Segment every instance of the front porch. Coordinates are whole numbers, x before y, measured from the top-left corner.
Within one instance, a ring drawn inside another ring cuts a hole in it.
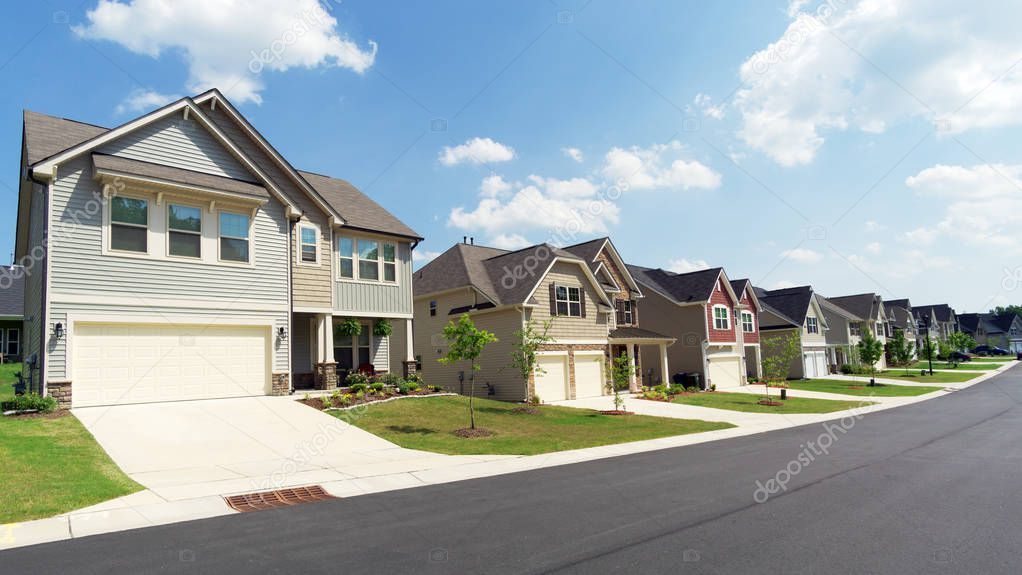
[[[395,373],[403,377],[415,372],[415,361],[412,346],[412,334],[411,317],[369,317],[353,315],[336,315],[332,313],[297,313],[293,314],[292,375],[295,389],[333,389],[342,384],[349,373],[357,371],[370,375]]]
[[[670,384],[669,377],[670,372],[668,362],[667,347],[674,344],[677,339],[640,328],[625,327],[613,330],[609,336],[611,359],[625,355],[629,360],[630,371],[629,392],[638,392],[643,385],[653,386],[661,383]],[[655,368],[651,365],[648,370],[644,370],[640,362],[639,346],[656,346],[658,350],[659,365]]]

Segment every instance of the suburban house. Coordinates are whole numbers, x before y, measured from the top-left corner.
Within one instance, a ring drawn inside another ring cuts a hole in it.
[[[411,252],[420,237],[346,181],[295,170],[216,89],[194,97],[186,97],[111,129],[32,112],[25,112],[15,258],[26,272],[24,350],[26,369],[36,388],[57,398],[62,407],[290,393],[295,386],[332,387],[345,369],[401,370],[414,365],[411,353]],[[334,337],[335,327],[350,318],[365,328],[356,336]]]
[[[881,344],[886,344],[888,333],[888,319],[882,298],[877,294],[869,293],[855,295],[826,298],[833,304],[848,311],[861,319],[857,325],[859,329],[853,329],[853,335],[860,335],[867,330],[870,331]],[[886,357],[882,354],[875,367],[879,370],[887,369]]]
[[[935,329],[931,334],[931,339],[940,340],[944,340],[952,333],[959,331],[958,321],[956,312],[947,304],[932,304],[934,305],[916,306],[912,308],[917,318],[930,318],[931,323],[929,325]]]
[[[912,310],[914,318],[918,324],[917,345],[920,355],[925,348],[928,338],[936,347],[936,342],[940,341],[939,325],[933,308],[926,308],[914,307]]]
[[[645,296],[638,305],[643,327],[676,339],[678,343],[668,348],[666,365],[655,365],[654,352],[649,347],[642,350],[642,365],[653,368],[652,379],[672,382],[675,373],[699,374],[706,386],[715,386],[718,390],[746,385],[750,364],[754,369],[750,372],[757,375],[759,360],[759,299],[747,288],[748,282],[742,279],[734,284],[743,290],[738,293],[721,267],[687,273],[680,273],[629,265],[629,270],[643,289]],[[755,358],[747,361],[746,352],[755,354]]]
[[[24,271],[20,266],[0,266],[0,363],[21,361],[22,353],[22,341],[24,313],[24,296],[25,278]]]
[[[825,333],[828,327],[827,321],[819,300],[811,286],[798,286],[774,290],[754,289],[761,306],[759,327],[763,358],[776,356],[782,347],[781,338],[797,337],[801,348],[801,357],[796,357],[789,366],[788,379],[798,379],[818,377],[828,374],[827,343]]]
[[[920,339],[925,346],[925,335],[919,328],[917,319],[909,299],[884,301],[884,307],[888,320],[888,333],[893,337],[897,331],[904,333],[906,340],[913,345],[913,357],[917,357],[920,349]]]
[[[819,303],[828,327],[825,331],[825,337],[827,352],[827,360],[833,373],[837,373],[843,365],[856,365],[860,364],[857,345],[861,338],[859,325],[864,319],[835,304],[825,297],[817,295],[817,299]]]
[[[1022,318],[1013,313],[994,314],[990,313],[967,313],[958,316],[961,330],[970,335],[976,340],[977,344],[998,347],[1014,353],[1022,352]]]

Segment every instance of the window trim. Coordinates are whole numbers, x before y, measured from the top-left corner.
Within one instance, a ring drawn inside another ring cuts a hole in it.
[[[622,300],[622,319],[624,325],[634,325],[634,302],[631,300]]]
[[[239,210],[228,208],[221,208],[216,210],[216,220],[217,232],[216,236],[217,254],[217,260],[220,264],[250,266],[254,264],[254,242],[253,237],[254,219],[251,212],[244,212]],[[232,260],[226,260],[222,258],[221,249],[221,239],[225,237],[233,239],[243,239],[236,236],[224,236],[221,232],[221,214],[225,213],[247,217],[248,223],[248,237],[246,239],[248,243],[248,261]]]
[[[21,356],[21,328],[6,328],[4,336],[4,342],[3,355],[12,355]],[[17,340],[14,342],[17,346],[17,351],[13,353],[8,352],[11,343],[10,338],[12,333],[17,334]]]
[[[556,317],[582,318],[582,292],[583,288],[580,286],[571,286],[563,284],[554,284],[554,309],[557,310]],[[571,314],[571,304],[578,304],[578,314]],[[559,288],[565,288],[565,299],[560,299],[558,295]],[[559,305],[563,302],[566,307],[566,313],[562,314],[559,310]],[[578,300],[572,300],[571,298],[573,289],[578,295]]]
[[[727,306],[722,304],[716,304],[712,306],[713,329],[716,331],[731,331],[731,314],[729,311]],[[725,324],[724,327],[717,327],[718,320],[722,320]],[[724,312],[723,316],[719,317],[717,315],[717,310],[723,310]]]
[[[811,316],[806,316],[806,334],[814,334],[818,335],[820,333],[819,328],[819,321],[817,317]],[[812,327],[810,327],[810,319],[812,323]]]
[[[209,207],[207,206],[192,202],[177,200],[176,198],[172,201],[165,200],[163,203],[166,207],[164,211],[165,227],[165,255],[169,258],[176,259],[180,259],[184,261],[203,261],[203,245],[205,242],[205,213]],[[171,205],[183,207],[194,208],[199,210],[199,216],[200,228],[199,232],[195,232],[183,230],[171,230],[170,225]],[[182,233],[192,235],[196,235],[200,238],[199,243],[199,254],[197,257],[189,256],[175,255],[170,253],[171,233],[172,231],[176,233]]]
[[[362,283],[372,285],[400,286],[400,242],[373,236],[369,236],[339,233],[335,233],[333,244],[333,249],[336,254],[334,258],[336,267],[335,282]],[[378,279],[366,279],[361,277],[360,268],[361,259],[359,255],[358,241],[371,241],[377,244],[378,259],[377,260]],[[341,259],[350,259],[352,263],[352,277],[345,277],[341,275]],[[340,249],[340,242],[345,239],[350,240],[352,244],[352,253],[344,255]],[[391,245],[394,249],[394,262],[385,262],[385,245]],[[394,281],[385,280],[385,270],[388,263],[394,265]]]
[[[152,250],[153,220],[153,197],[149,194],[125,192],[119,192],[110,196],[109,200],[105,202],[104,217],[107,228],[104,234],[105,246],[105,251],[111,254],[124,255],[134,257],[146,257],[152,255]],[[145,201],[147,221],[145,226],[146,232],[146,251],[121,250],[113,247],[113,230],[115,225],[137,228],[142,228],[141,224],[118,223],[113,221],[112,212],[112,206],[114,199],[119,197]]]
[[[322,239],[320,226],[313,222],[302,220],[296,226],[296,241],[297,245],[296,254],[296,265],[311,267],[319,267],[322,265],[321,246]],[[315,238],[316,258],[314,262],[305,261],[303,258],[303,250],[304,244],[302,236],[302,229],[312,229],[315,233]]]
[[[428,305],[429,313],[430,317],[435,317],[437,314],[438,305],[436,300],[430,300]]]
[[[746,310],[742,310],[740,313],[740,317],[742,326],[743,333],[755,333],[756,329],[755,320],[754,314],[750,311]],[[746,329],[746,316],[750,320],[748,321],[749,329]]]

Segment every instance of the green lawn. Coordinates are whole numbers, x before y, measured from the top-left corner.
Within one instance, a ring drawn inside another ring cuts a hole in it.
[[[54,418],[24,418],[0,417],[0,517],[0,524],[23,521],[51,516],[95,504],[138,491],[141,487],[128,478],[111,460],[77,418],[66,415]]]
[[[956,372],[936,372],[932,375],[920,375],[919,370],[912,370],[906,374],[903,370],[894,369],[885,371],[878,373],[877,377],[902,380],[921,383],[956,383],[968,381],[984,374],[977,371],[970,372],[966,371]]]
[[[957,368],[947,362],[939,361],[933,361],[933,369],[946,369],[977,370],[993,370],[1001,367],[1001,363],[985,362],[967,362],[959,363]],[[924,360],[911,365],[908,369],[917,371],[921,369],[929,369],[929,363]],[[892,368],[888,371],[903,371],[903,368]]]
[[[1004,356],[982,357],[976,356],[978,357],[973,357],[973,362],[999,362],[1001,363],[1015,360],[1015,356]]]
[[[16,382],[15,373],[21,371],[21,363],[6,363],[0,365],[0,401],[11,401],[14,397],[13,385]]]
[[[788,382],[790,388],[802,390],[858,396],[876,396],[885,397],[916,396],[944,389],[941,387],[903,386],[896,385],[878,384],[872,387],[868,386],[868,379],[864,381],[851,381],[831,379],[811,379],[807,380],[792,380]]]
[[[764,399],[764,395],[745,393],[710,392],[679,396],[673,399],[674,403],[704,407],[748,412],[788,414],[821,413],[827,413],[851,409],[874,404],[874,402],[847,400],[828,400],[824,399],[788,397],[781,406],[772,406],[760,405],[759,401]],[[779,392],[775,390],[771,394],[771,399],[779,402]]]
[[[350,421],[357,426],[403,447],[447,454],[514,454],[529,455],[709,431],[733,427],[729,423],[663,418],[637,415],[623,416],[601,415],[591,410],[552,406],[541,406],[538,414],[517,414],[512,411],[518,405],[483,399],[475,399],[477,427],[495,432],[491,437],[465,439],[452,434],[455,430],[469,426],[468,398],[446,396],[432,398],[402,400],[368,406],[361,415]],[[340,412],[327,412],[338,416]]]

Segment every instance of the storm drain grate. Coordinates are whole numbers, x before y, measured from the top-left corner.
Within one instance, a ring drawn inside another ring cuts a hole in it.
[[[246,494],[225,497],[227,504],[234,509],[240,512],[250,512],[326,500],[335,498],[318,485],[313,486],[289,488],[271,491]]]

